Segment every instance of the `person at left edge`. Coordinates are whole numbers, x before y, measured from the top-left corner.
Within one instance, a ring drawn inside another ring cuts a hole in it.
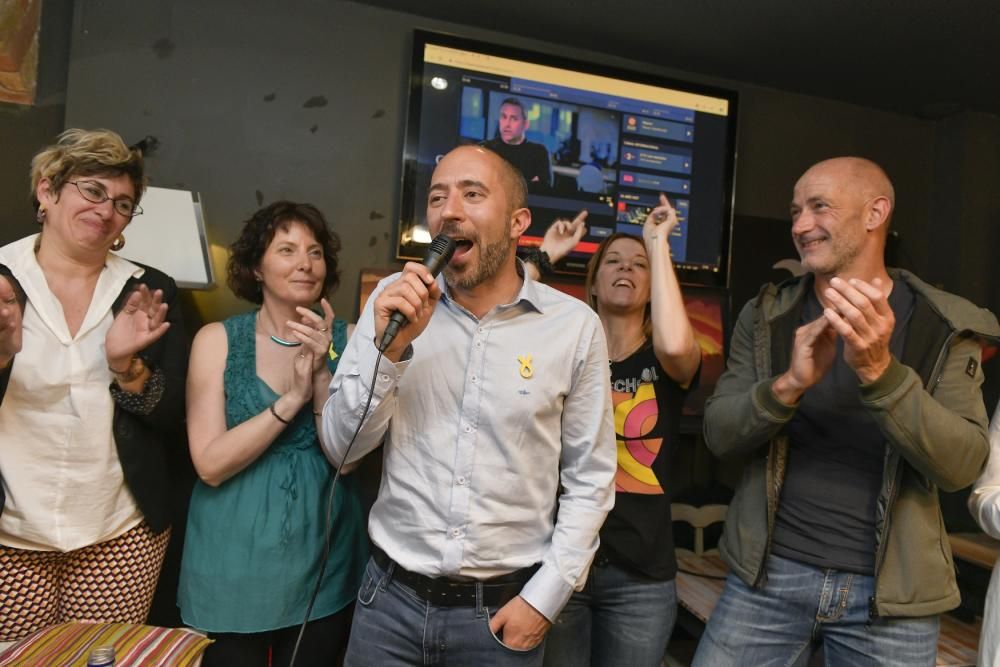
[[[319,412],[347,337],[347,323],[336,319],[324,295],[338,285],[337,256],[341,242],[315,206],[279,200],[252,215],[231,248],[227,281],[234,294],[261,307],[202,328],[193,342],[188,391],[188,431],[193,462],[200,478],[192,495],[178,597],[184,623],[209,633],[215,641],[205,652],[204,665],[260,667],[288,665],[319,571],[328,522],[327,505],[333,472],[317,441]],[[360,501],[355,476],[344,476],[337,484],[330,524],[330,549],[322,581],[300,648],[297,667],[331,665],[346,644],[351,608],[367,553]]]
[[[545,633],[574,590],[584,584],[600,528],[612,504],[616,463],[606,344],[598,317],[582,302],[527,278],[513,248],[530,222],[524,178],[510,164],[486,148],[466,146],[451,151],[437,165],[430,185],[427,214],[430,231],[455,238],[459,247],[437,280],[420,264],[409,262],[401,273],[383,280],[366,306],[336,374],[324,412],[323,446],[334,460],[342,460],[370,392],[374,392],[371,409],[347,459],[353,463],[385,441],[381,488],[368,522],[373,551],[360,590],[347,655],[348,665],[456,664],[461,665],[541,665]],[[378,364],[374,387],[368,386],[376,370],[377,348],[390,314],[397,309],[409,319]]]
[[[12,642],[46,626],[70,621],[145,622],[170,536],[170,447],[181,445],[187,344],[174,281],[163,273],[111,253],[124,247],[127,227],[141,211],[139,204],[145,184],[142,154],[113,131],[70,129],[33,158],[31,174],[33,199],[41,232],[0,248],[0,261],[10,275],[0,281],[0,296],[5,300],[0,315],[0,470],[4,498],[0,518],[0,642]]]

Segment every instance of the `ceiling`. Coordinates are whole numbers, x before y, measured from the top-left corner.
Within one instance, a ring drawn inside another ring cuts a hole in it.
[[[602,0],[541,0],[536,2],[487,0],[359,0],[365,4],[624,57],[689,72],[739,81],[936,120],[968,110],[1000,115],[1000,6],[992,0],[639,0],[633,2]]]

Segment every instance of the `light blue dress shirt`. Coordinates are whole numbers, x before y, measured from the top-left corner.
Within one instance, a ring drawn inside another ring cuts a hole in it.
[[[598,543],[598,532],[613,504],[616,457],[606,340],[597,315],[581,301],[526,278],[513,303],[495,307],[480,320],[451,299],[443,277],[437,277],[443,294],[426,329],[415,339],[405,361],[380,360],[371,408],[347,460],[357,460],[386,441],[381,486],[368,523],[371,539],[405,569],[429,576],[488,578],[541,562],[541,567],[522,590],[521,597],[550,620],[554,620],[574,590],[582,587]],[[386,284],[398,279],[399,273],[382,281],[368,301],[331,384],[331,396],[324,409],[322,445],[335,460],[342,459],[367,401],[377,356],[374,338],[373,303]]]

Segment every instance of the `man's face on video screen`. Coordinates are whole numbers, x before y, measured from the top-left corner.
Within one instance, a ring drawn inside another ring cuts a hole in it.
[[[501,139],[507,144],[519,144],[523,142],[525,138],[525,132],[528,126],[528,122],[524,115],[523,111],[519,106],[510,104],[501,105],[499,123]]]

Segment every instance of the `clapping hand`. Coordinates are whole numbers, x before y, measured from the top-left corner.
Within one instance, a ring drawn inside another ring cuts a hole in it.
[[[888,301],[888,294],[882,290],[882,279],[876,278],[870,283],[860,279],[844,280],[836,276],[830,282],[830,287],[823,293],[831,305],[824,310],[824,315],[830,325],[844,341],[844,360],[855,372],[862,383],[868,384],[879,378],[892,362],[889,345],[895,322],[894,315]]]
[[[320,303],[324,314],[322,317],[310,309],[300,306],[295,309],[300,316],[300,322],[291,321],[287,322],[297,340],[303,343],[302,353],[309,350],[312,354],[313,365],[312,369],[315,374],[326,367],[325,362],[331,340],[331,328],[334,317],[334,312],[327,299],[323,298]]]
[[[150,291],[146,284],[140,284],[138,288],[130,294],[125,304],[116,316],[106,336],[105,342],[108,365],[112,368],[124,368],[128,366],[133,356],[153,343],[165,334],[170,326],[169,322],[165,321],[168,305],[163,302],[163,290]]]

